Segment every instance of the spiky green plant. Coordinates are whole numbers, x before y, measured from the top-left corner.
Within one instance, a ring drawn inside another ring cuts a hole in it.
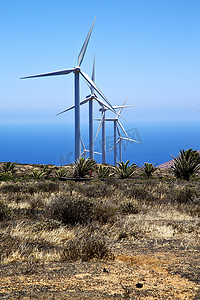
[[[55,171],[56,177],[60,178],[65,177],[67,176],[68,172],[69,171],[63,168],[61,169],[59,169]]]
[[[135,171],[138,166],[134,163],[133,163],[129,166],[128,167],[129,161],[129,160],[125,162],[127,163],[121,162],[117,163],[117,166],[114,167],[115,171],[119,176],[119,178],[123,179],[131,177]]]
[[[110,168],[107,166],[100,164],[102,165],[99,165],[97,172],[98,178],[102,178],[102,179],[104,178],[108,178],[112,176],[114,174],[110,172]]]
[[[75,161],[74,166],[74,177],[80,177],[82,178],[86,176],[86,175],[90,175],[90,173],[97,169],[97,165],[94,159],[87,158],[87,160],[85,157],[81,157]]]
[[[196,150],[190,149],[186,150],[181,150],[177,158],[173,157],[173,162],[172,171],[174,174],[176,178],[178,178],[183,179],[188,181],[192,175],[196,173],[200,168],[200,158],[199,154]]]
[[[142,170],[144,171],[145,177],[146,175],[149,179],[153,174],[153,173],[159,168],[155,167],[155,165],[151,163],[145,162],[143,166],[142,165]]]
[[[9,162],[5,162],[3,165],[3,170],[6,174],[10,173],[14,174],[16,172],[15,165],[17,164]]]
[[[51,170],[47,167],[49,166],[44,166],[42,170],[40,171],[34,170],[32,174],[32,175],[35,179],[48,178],[49,174],[50,176]]]

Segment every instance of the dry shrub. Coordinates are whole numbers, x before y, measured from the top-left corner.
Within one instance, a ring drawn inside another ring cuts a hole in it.
[[[0,221],[2,221],[10,218],[11,216],[11,209],[2,201],[0,201]]]
[[[59,197],[54,198],[47,207],[47,214],[52,218],[61,221],[65,224],[69,224],[73,225],[80,224],[87,224],[93,222],[91,221],[107,222],[113,218],[116,212],[116,207],[108,203],[93,201],[90,199],[83,197],[81,197],[57,196]]]
[[[191,188],[185,187],[178,189],[175,191],[174,200],[177,202],[182,203],[186,203],[192,201],[194,197],[194,192]]]
[[[79,185],[77,191],[85,196],[86,196],[90,198],[109,197],[113,194],[113,189],[114,189],[112,185],[109,185],[105,182],[103,182],[99,180],[95,180],[90,182],[82,184]]]
[[[144,200],[153,201],[155,200],[155,196],[150,192],[146,189],[144,188],[146,187],[141,185],[140,187],[132,187],[132,188],[129,193],[129,197],[134,198],[140,200]]]
[[[139,212],[139,210],[136,204],[131,201],[125,201],[121,203],[119,208],[121,213],[126,214],[138,214]]]
[[[22,188],[22,183],[17,183],[14,182],[10,183],[4,183],[4,184],[0,186],[0,192],[3,193],[15,193],[20,192],[20,191]]]
[[[63,254],[63,259],[73,261],[78,260],[80,259],[84,261],[88,261],[95,258],[96,259],[107,259],[111,258],[113,259],[114,257],[111,251],[108,240],[104,234],[99,230],[95,230],[94,231],[92,227],[90,227],[80,233],[77,233],[76,237],[73,240],[69,241],[67,247],[64,249]]]

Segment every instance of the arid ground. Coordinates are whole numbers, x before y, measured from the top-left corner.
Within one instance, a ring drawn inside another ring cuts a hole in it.
[[[102,181],[95,179],[88,181],[62,181],[54,177],[55,167],[49,166],[52,172],[48,178],[32,178],[33,170],[40,171],[44,166],[16,164],[15,180],[2,179],[0,183],[0,247],[1,261],[0,284],[0,299],[180,299],[200,299],[200,181],[199,174],[188,182],[181,180],[174,179],[169,169],[157,170],[153,178],[147,179],[143,177],[140,171],[136,172],[133,178],[121,180],[116,178],[112,178]],[[72,166],[66,166],[70,178]]]

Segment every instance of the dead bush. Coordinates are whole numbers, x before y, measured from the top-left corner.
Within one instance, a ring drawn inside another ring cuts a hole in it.
[[[94,201],[90,199],[82,197],[58,196],[50,202],[47,208],[47,212],[48,216],[54,219],[61,221],[65,224],[69,224],[73,225],[80,224],[87,224],[93,222],[91,221],[107,222],[113,218],[116,212],[116,208],[112,205],[108,203]]]
[[[130,201],[125,201],[121,203],[119,208],[121,213],[126,214],[138,214],[139,212],[139,210],[136,204]]]
[[[10,219],[11,217],[11,209],[2,201],[0,201],[0,221],[7,220],[5,219]]]
[[[175,190],[174,200],[179,203],[186,203],[192,201],[194,196],[194,192],[191,188],[185,187],[183,188],[182,188]]]
[[[107,259],[111,258],[113,259],[114,257],[109,246],[109,244],[108,240],[105,236],[101,231],[94,231],[89,227],[82,233],[78,233],[76,237],[73,240],[69,241],[67,247],[64,249],[63,254],[63,259],[72,261],[79,260],[88,261],[92,259]]]

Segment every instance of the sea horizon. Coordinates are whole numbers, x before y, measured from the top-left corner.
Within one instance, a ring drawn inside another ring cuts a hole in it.
[[[65,165],[74,162],[74,124],[64,123],[26,123],[0,124],[1,139],[0,162],[10,161],[19,163],[38,164],[42,164]],[[122,161],[129,161],[141,166],[145,162],[149,162],[158,165],[170,160],[173,156],[177,156],[180,149],[187,149],[191,148],[196,150],[200,149],[198,137],[199,139],[200,122],[196,121],[138,121],[125,123],[125,128],[130,138],[140,141],[142,144],[132,143],[123,140],[122,147]],[[113,164],[113,152],[107,152],[113,147],[113,124],[106,125],[106,138],[107,164]],[[81,133],[86,149],[88,149],[88,123],[81,124]],[[101,152],[101,130],[94,146],[96,152]],[[95,154],[95,160],[101,164],[101,155]],[[94,136],[97,130],[98,124],[94,124]]]

